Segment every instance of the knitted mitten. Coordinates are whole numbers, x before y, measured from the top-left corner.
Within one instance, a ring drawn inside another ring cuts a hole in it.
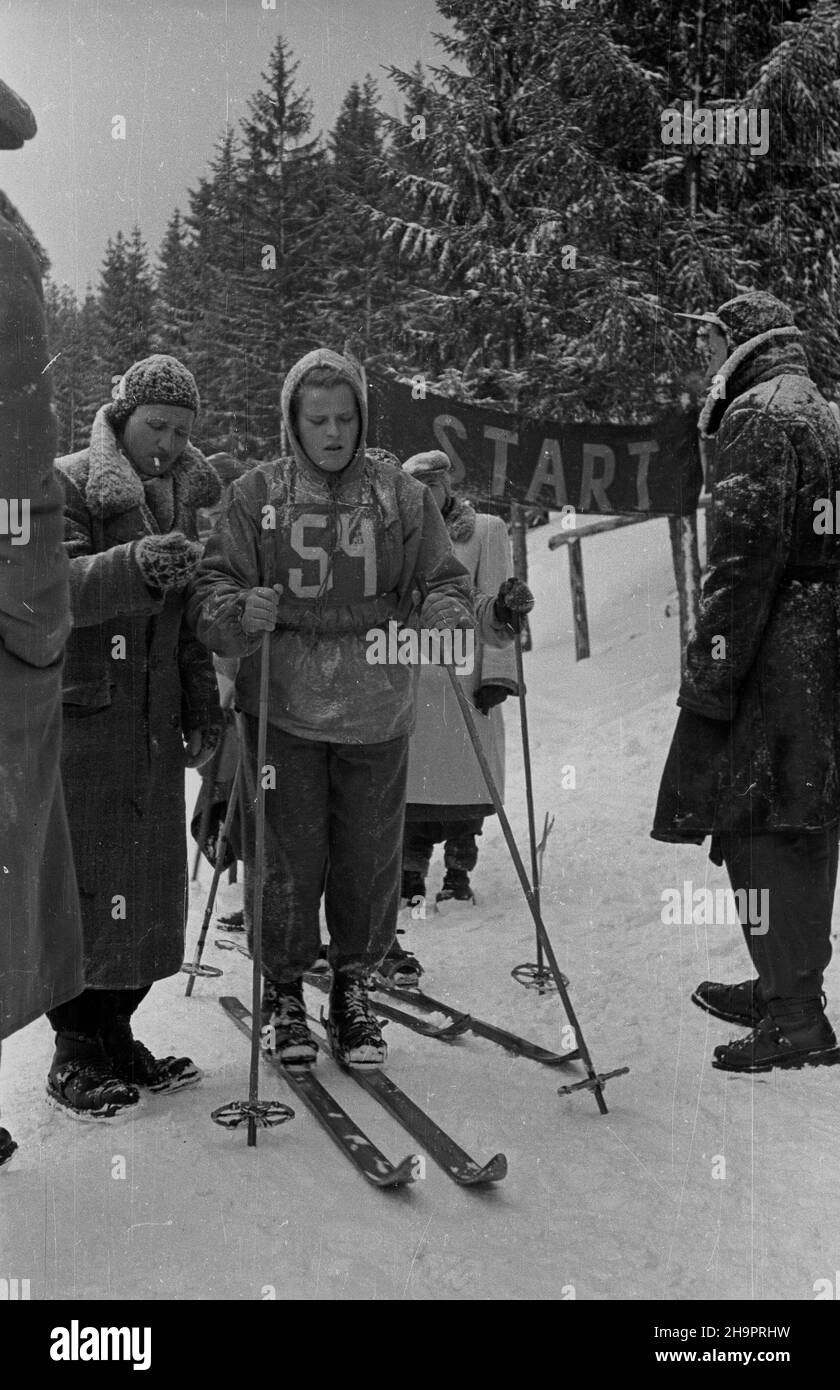
[[[186,586],[195,570],[202,554],[201,544],[189,541],[183,533],[176,531],[163,535],[153,535],[144,537],[136,543],[135,558],[147,585],[164,593],[180,591]]]

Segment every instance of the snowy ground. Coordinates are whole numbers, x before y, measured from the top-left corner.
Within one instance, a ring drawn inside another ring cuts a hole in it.
[[[743,979],[751,972],[737,929],[661,925],[661,893],[665,887],[726,883],[700,848],[676,849],[648,839],[659,774],[674,722],[678,659],[677,618],[664,616],[673,588],[666,521],[658,520],[584,542],[593,657],[575,665],[566,555],[546,549],[556,525],[530,533],[531,578],[537,597],[534,652],[526,657],[537,816],[557,815],[545,858],[543,912],[596,1065],[632,1069],[607,1087],[609,1115],[601,1118],[591,1095],[557,1096],[557,1075],[470,1037],[448,1048],[390,1025],[390,1073],[478,1158],[506,1151],[510,1177],[494,1191],[459,1190],[430,1162],[425,1180],[399,1192],[373,1191],[350,1167],[299,1102],[295,1121],[261,1136],[257,1149],[209,1122],[212,1108],[247,1094],[247,1044],[218,1009],[219,993],[249,998],[249,963],[210,944],[206,959],[226,971],[223,980],[198,982],[193,999],[183,998],[184,975],[159,984],[137,1015],[138,1034],[159,1053],[189,1052],[206,1071],[203,1085],[167,1098],[148,1097],[137,1117],[117,1127],[80,1125],[47,1109],[42,1096],[52,1034],[43,1019],[3,1045],[2,1115],[22,1147],[0,1184],[0,1274],[30,1279],[32,1298],[277,1299],[814,1299],[814,1283],[840,1269],[840,1191],[836,1179],[838,1070],[826,1069],[740,1079],[711,1070],[710,1051],[732,1031],[695,1009],[688,996],[700,979]],[[532,926],[498,827],[489,821],[476,874],[480,908],[413,924],[408,941],[426,965],[428,990],[556,1049],[564,1020],[556,998],[539,998],[511,981],[510,969],[534,955]],[[416,1145],[360,1089],[325,1063],[322,1075],[365,1130],[396,1160]],[[524,853],[527,836],[517,707],[508,701],[508,811]],[[209,880],[208,871],[191,905],[189,954],[194,945]],[[836,960],[826,982],[835,1013],[840,993]],[[263,1093],[289,1101],[282,1085],[266,1072]],[[575,768],[575,789],[561,787],[562,768]],[[443,872],[436,861],[430,893]]]

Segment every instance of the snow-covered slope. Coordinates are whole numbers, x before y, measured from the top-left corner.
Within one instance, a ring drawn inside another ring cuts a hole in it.
[[[597,1068],[630,1065],[630,1074],[608,1084],[606,1118],[587,1092],[559,1098],[560,1077],[470,1036],[449,1047],[389,1025],[390,1072],[478,1158],[503,1148],[511,1162],[508,1180],[492,1192],[459,1190],[429,1162],[425,1181],[400,1192],[375,1192],[358,1177],[298,1102],[296,1119],[246,1148],[244,1132],[227,1133],[210,1122],[212,1108],[247,1094],[247,1045],[217,1006],[221,992],[249,999],[249,962],[210,943],[206,959],[226,971],[222,980],[199,980],[191,1000],[184,999],[184,975],[159,984],[137,1014],[137,1032],[157,1053],[188,1052],[206,1070],[202,1085],[170,1097],[146,1098],[141,1114],[119,1126],[82,1126],[45,1108],[42,1083],[51,1052],[49,1027],[43,1019],[4,1044],[1,1080],[4,1120],[22,1146],[10,1171],[0,1178],[2,1273],[30,1279],[33,1298],[584,1299],[812,1299],[816,1279],[835,1277],[840,1229],[837,1165],[839,1071],[828,1069],[740,1078],[711,1070],[710,1051],[732,1031],[695,1009],[688,996],[700,979],[742,979],[752,972],[737,928],[661,925],[662,890],[684,884],[725,886],[703,849],[657,845],[648,835],[659,775],[674,723],[678,654],[667,524],[660,519],[583,542],[593,656],[575,665],[566,555],[546,549],[556,525],[530,534],[535,650],[525,657],[537,817],[556,815],[544,866],[543,913]],[[512,966],[534,958],[533,927],[499,828],[489,820],[474,880],[480,907],[411,924],[406,940],[425,964],[428,991],[557,1048],[565,1018],[556,998],[525,991],[509,977]],[[321,1073],[356,1119],[394,1160],[416,1146],[361,1090],[326,1064]],[[517,706],[507,702],[508,812],[527,863],[527,829]],[[209,881],[207,868],[191,899],[189,955],[194,946]],[[835,1016],[840,992],[836,960],[826,981]],[[283,1084],[265,1071],[264,1094],[286,1100]],[[443,873],[438,856],[428,888],[432,897]]]

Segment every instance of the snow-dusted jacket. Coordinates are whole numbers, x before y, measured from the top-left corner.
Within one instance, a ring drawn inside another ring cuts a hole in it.
[[[105,405],[94,419],[89,447],[57,461],[65,495],[65,547],[69,556],[73,626],[64,674],[64,751],[62,769],[83,912],[86,983],[97,988],[137,988],[177,972],[183,960],[186,877],[183,733],[222,722],[212,659],[184,622],[185,600],[181,593],[162,596],[148,588],[134,555],[138,539],[163,531],[148,501],[144,482],[121,450]],[[196,539],[197,509],[214,504],[221,492],[219,481],[198,450],[189,445],[172,470],[172,529]]]
[[[838,576],[840,537],[815,530],[815,502],[825,498],[835,508],[840,481],[840,427],[811,379],[796,328],[786,327],[759,334],[736,349],[720,371],[725,396],[707,401],[700,427],[717,436],[713,533],[704,580],[697,631],[687,651],[687,673],[679,692],[680,715],[663,776],[653,831],[654,839],[700,841],[711,831],[749,836],[774,831],[826,828],[840,820],[840,628],[838,624]]]
[[[61,490],[53,468],[55,438],[41,280],[37,260],[9,204],[0,193],[0,500],[22,506],[4,511],[0,533],[0,846],[0,1037],[5,1037],[81,991],[83,987],[79,907],[60,777],[62,652],[70,627],[67,559],[62,548]],[[26,536],[24,502],[30,519]]]
[[[286,377],[282,395],[283,416],[292,455],[257,467],[234,482],[195,578],[189,608],[202,641],[219,655],[242,657],[236,681],[236,703],[244,712],[258,714],[260,633],[246,635],[240,622],[248,593],[253,587],[282,585],[277,624],[270,638],[270,723],[299,737],[343,743],[376,743],[409,733],[413,724],[416,667],[370,663],[367,632],[386,628],[392,618],[414,627],[413,590],[452,595],[472,611],[471,590],[465,568],[456,560],[430,490],[364,445],[367,417],[366,393],[359,372],[349,359],[321,348],[300,360]],[[356,394],[361,416],[360,440],[353,460],[337,475],[316,468],[303,452],[289,411],[295,390],[305,373],[318,365],[337,369]]]
[[[426,663],[421,665],[417,696],[417,722],[410,744],[407,800],[410,817],[414,806],[463,807],[493,811],[490,796],[446,670]],[[455,498],[445,521],[455,555],[463,563],[479,596],[476,606],[483,618],[492,614],[492,602],[502,582],[513,574],[508,530],[500,517],[475,511],[465,499]],[[484,621],[477,636],[473,673],[458,677],[472,706],[472,695],[484,684],[498,684],[517,694],[515,658],[510,639],[494,638]],[[504,795],[505,731],[501,706],[495,706],[487,717],[474,709],[474,721],[500,793]]]

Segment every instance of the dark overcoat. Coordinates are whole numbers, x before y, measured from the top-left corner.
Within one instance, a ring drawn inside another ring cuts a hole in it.
[[[0,197],[0,560],[0,1037],[5,1037],[76,994],[82,989],[80,921],[70,842],[60,783],[61,697],[61,659],[70,624],[67,560],[62,547],[61,489],[54,473],[55,440],[40,271],[26,237],[2,214],[5,201]],[[26,513],[12,505],[26,503]]]
[[[64,684],[64,751],[62,767],[84,925],[86,984],[99,988],[138,988],[178,972],[183,960],[187,891],[183,733],[221,721],[212,661],[184,624],[184,597],[176,593],[163,598],[147,587],[135,557],[136,541],[161,529],[147,503],[143,482],[123,455],[104,407],[95,418],[89,448],[57,461],[65,492],[65,542],[69,558],[74,629],[68,645]],[[220,482],[201,454],[190,445],[173,470],[174,529],[196,540],[196,511],[219,500]]]
[[[840,820],[840,632],[838,610],[840,468],[840,426],[809,375],[796,328],[776,328],[740,346],[725,365],[721,386],[726,395],[706,407],[707,431],[717,437],[712,534],[696,632],[687,652],[687,673],[679,692],[680,715],[662,779],[653,832],[654,839],[699,842],[711,832],[750,836],[772,832],[828,828]],[[828,504],[834,522],[825,528]]]

